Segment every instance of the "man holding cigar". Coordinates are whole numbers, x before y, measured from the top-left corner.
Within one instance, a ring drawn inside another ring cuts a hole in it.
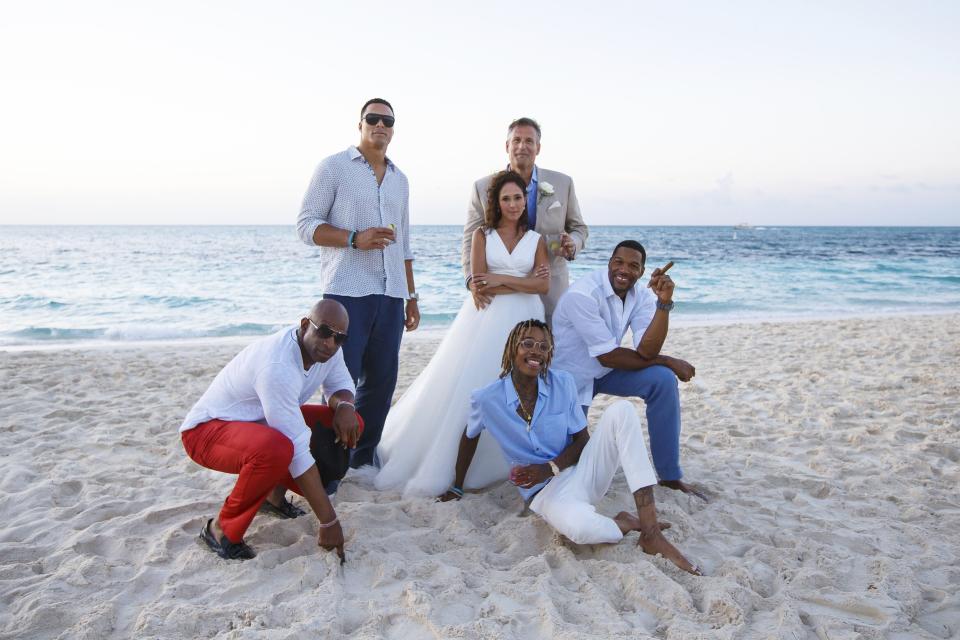
[[[392,107],[385,99],[373,98],[362,106],[359,125],[360,143],[323,160],[317,168],[306,194],[297,223],[298,234],[304,243],[319,247],[317,266],[319,286],[324,298],[337,300],[346,308],[350,318],[351,331],[342,349],[345,362],[357,386],[356,409],[365,417],[366,429],[351,457],[351,468],[372,463],[397,380],[399,347],[404,326],[408,332],[416,329],[420,319],[412,269],[413,258],[409,237],[409,185],[406,177],[385,154],[394,134],[395,115]],[[327,485],[328,493],[336,490],[336,482]]]
[[[606,269],[599,269],[574,282],[558,303],[553,319],[556,352],[553,365],[574,375],[585,415],[595,394],[602,393],[624,397],[640,397],[645,401],[652,456],[660,485],[695,495],[706,500],[703,494],[681,480],[682,474],[679,462],[680,406],[677,379],[687,382],[695,375],[695,369],[690,363],[660,353],[668,332],[669,314],[673,306],[674,283],[666,272],[673,266],[672,262],[654,270],[647,286],[637,283],[644,272],[646,255],[643,245],[633,240],[625,240],[616,246]],[[620,346],[628,328],[632,330],[634,350]]]

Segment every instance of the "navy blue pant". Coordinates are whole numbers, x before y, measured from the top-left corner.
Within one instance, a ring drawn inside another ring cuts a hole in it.
[[[678,480],[683,476],[679,460],[679,439],[681,426],[679,392],[677,378],[671,369],[661,365],[656,365],[644,369],[633,371],[615,370],[594,381],[594,395],[601,393],[622,397],[641,397],[645,403],[650,447],[655,469],[660,480]],[[583,407],[585,416],[589,407]]]
[[[356,448],[351,455],[350,466],[354,468],[373,463],[374,453],[380,439],[397,381],[399,349],[405,321],[404,300],[383,295],[373,295],[354,297],[326,294],[323,298],[337,300],[345,307],[349,315],[348,339],[342,346],[345,363],[357,387],[356,400],[356,410],[364,418],[365,428]]]

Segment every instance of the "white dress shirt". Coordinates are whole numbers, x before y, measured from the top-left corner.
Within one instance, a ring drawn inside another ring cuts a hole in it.
[[[212,419],[260,423],[280,431],[293,442],[294,452],[289,469],[291,476],[297,478],[315,463],[309,449],[311,430],[305,423],[300,407],[305,404],[321,386],[326,397],[341,390],[356,391],[340,350],[325,363],[316,363],[308,370],[304,370],[302,356],[296,335],[297,326],[277,332],[248,345],[224,367],[188,414],[178,431],[184,432]]]
[[[357,148],[352,146],[344,151],[325,158],[317,167],[305,196],[297,223],[298,235],[304,243],[315,247],[313,236],[316,229],[323,223],[352,231],[362,231],[369,228],[394,226],[397,241],[381,250],[361,250],[350,247],[320,247],[318,258],[319,289],[322,293],[356,297],[378,294],[403,299],[409,296],[404,261],[413,259],[409,238],[409,186],[406,176],[388,159],[383,181],[378,185],[374,170]]]
[[[623,301],[614,293],[606,267],[587,274],[572,284],[559,300],[552,319],[556,351],[551,366],[571,373],[576,381],[581,405],[588,406],[592,403],[594,381],[613,370],[602,365],[596,358],[619,347],[629,327],[632,331],[634,348],[638,346],[656,311],[656,295],[640,280],[628,291]]]

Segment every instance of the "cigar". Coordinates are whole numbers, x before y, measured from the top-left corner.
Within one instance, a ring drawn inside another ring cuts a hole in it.
[[[674,262],[673,261],[669,261],[660,271],[660,275],[661,275],[665,274],[668,270],[674,266]]]

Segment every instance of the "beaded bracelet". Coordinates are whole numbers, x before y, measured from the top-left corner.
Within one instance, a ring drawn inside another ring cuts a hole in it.
[[[337,523],[338,523],[338,517],[335,517],[334,519],[327,523],[320,523],[319,522],[318,527],[322,529],[328,528],[332,526]]]

